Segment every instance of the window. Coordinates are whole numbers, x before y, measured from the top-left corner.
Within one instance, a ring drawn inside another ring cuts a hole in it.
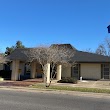
[[[102,64],[101,67],[101,73],[102,73],[101,77],[105,79],[110,79],[110,64]]]
[[[78,79],[79,79],[80,75],[80,64],[76,64],[75,67],[72,67],[72,77],[74,77]]]

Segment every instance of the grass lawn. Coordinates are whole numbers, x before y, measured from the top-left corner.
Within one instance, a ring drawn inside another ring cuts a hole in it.
[[[48,90],[60,90],[73,91],[85,92],[89,92],[100,93],[106,93],[110,94],[110,89],[105,89],[93,88],[89,88],[77,87],[63,86],[55,86],[51,85],[50,87],[45,87],[45,85],[41,84],[37,84],[30,86],[33,88],[45,89]]]

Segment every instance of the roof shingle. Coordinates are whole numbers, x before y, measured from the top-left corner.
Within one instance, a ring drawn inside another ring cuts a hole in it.
[[[102,63],[100,62],[105,63],[110,62],[110,57],[101,55],[98,55],[94,53],[92,53],[80,51],[75,48],[70,44],[54,44],[49,47],[52,48],[55,46],[59,46],[60,47],[65,46],[70,49],[74,49],[72,50],[75,51],[74,56],[73,55],[72,61],[81,62],[97,62],[95,63],[99,62]],[[34,50],[38,48],[25,48],[23,49],[17,49],[12,52],[9,56],[8,58],[11,60],[18,60],[25,61],[29,59],[25,54],[22,53],[27,52],[29,57],[29,54],[31,59],[33,53],[32,52],[31,50],[35,49]]]

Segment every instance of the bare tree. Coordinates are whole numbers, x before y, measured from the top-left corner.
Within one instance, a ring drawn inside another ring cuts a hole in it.
[[[94,53],[94,51],[90,48],[83,50],[85,52]]]
[[[48,61],[51,65],[52,70],[51,73],[51,77],[50,84],[51,82],[52,81],[56,74],[56,73],[55,69],[54,69],[56,65],[61,64],[67,66],[72,66],[76,63],[72,62],[71,61],[73,57],[75,52],[72,48],[68,48],[68,47],[64,45],[65,46],[58,45],[54,45],[49,48],[49,50],[48,54],[49,52],[48,57],[49,55]],[[53,74],[54,72],[54,76]]]
[[[104,43],[100,44],[96,50],[96,54],[108,56],[110,56],[110,38],[106,37],[108,38],[105,38]]]
[[[49,85],[45,84],[47,85],[45,86],[50,86],[51,82],[54,77],[56,73],[56,71],[54,71],[55,66],[59,64],[68,65],[69,65],[69,66],[74,64],[75,63],[71,62],[71,60],[74,55],[74,50],[72,48],[68,48],[65,46],[54,45],[50,47],[43,47],[43,46],[32,49],[30,49],[30,52],[25,52],[25,54],[28,58],[29,56],[29,61],[32,62],[32,61],[36,61],[40,64],[41,64],[43,71],[45,80],[46,80],[46,76],[47,68],[46,64],[49,63],[50,63],[52,71],[51,72],[51,76],[50,83]],[[27,53],[31,53],[31,55],[29,54]],[[53,72],[54,74],[52,77]]]
[[[108,38],[105,38],[105,44],[107,56],[110,56],[110,38],[106,37]]]
[[[103,55],[105,55],[106,57],[107,53],[107,52],[105,48],[104,44],[100,44],[96,50],[96,54]]]

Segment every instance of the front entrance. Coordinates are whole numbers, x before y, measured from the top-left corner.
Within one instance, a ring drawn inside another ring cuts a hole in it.
[[[101,68],[102,70],[102,78],[105,79],[110,79],[110,64],[102,64]]]

